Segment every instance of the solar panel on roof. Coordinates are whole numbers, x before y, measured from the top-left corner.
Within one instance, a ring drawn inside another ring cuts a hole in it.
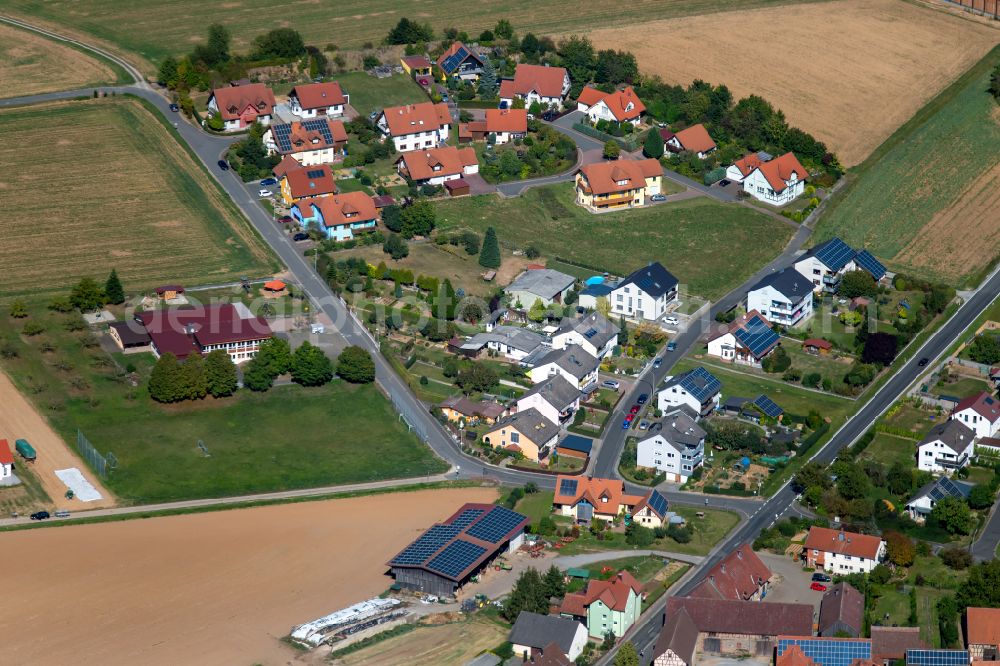
[[[835,237],[814,252],[816,257],[832,270],[839,270],[845,266],[857,253],[842,240]]]
[[[483,547],[458,538],[428,562],[427,568],[450,578],[456,579],[481,556],[487,551]]]
[[[496,506],[465,532],[470,536],[492,543],[498,543],[502,540],[520,523],[525,520],[525,516],[501,506]]]
[[[302,127],[309,131],[317,131],[322,135],[324,142],[328,145],[332,145],[334,142],[329,125],[326,119],[314,119],[302,121]]]
[[[451,524],[451,525],[460,529],[463,529],[469,525],[485,512],[483,509],[465,509]]]
[[[313,179],[322,177],[325,173],[323,169],[318,169],[312,170],[307,171],[307,178]]]
[[[908,649],[906,652],[906,662],[907,666],[966,666],[970,663],[968,650],[956,650]]]
[[[589,328],[584,334],[584,337],[588,339],[589,339],[593,337],[598,333],[597,329],[593,328]]]
[[[767,396],[762,394],[755,399],[753,403],[766,417],[775,418],[783,414],[783,410]]]
[[[698,400],[703,402],[717,392],[721,386],[720,381],[702,367],[699,366],[688,372],[686,376],[681,383],[682,387]]]
[[[866,250],[861,250],[854,258],[855,263],[864,270],[870,273],[875,280],[879,280],[886,275],[886,268],[870,253]]]
[[[446,72],[453,72],[469,54],[468,50],[463,45],[453,54],[446,59],[442,64],[442,69]]]
[[[741,344],[745,347],[756,357],[760,357],[776,344],[779,340],[779,336],[769,327],[755,319],[743,327],[736,329],[734,335]]]
[[[422,563],[429,557],[459,533],[460,528],[450,525],[435,525],[430,528],[389,563],[393,565],[417,565]]]
[[[573,496],[577,493],[578,481],[574,479],[562,479],[560,482],[559,495]]]
[[[291,129],[290,125],[283,124],[272,126],[272,132],[278,147],[281,152],[287,152],[291,151],[290,133]]]
[[[820,666],[849,666],[856,659],[871,660],[871,641],[866,639],[850,640],[811,639],[807,638],[779,638],[777,653],[780,657],[791,645],[798,645],[804,654]]]
[[[654,490],[648,500],[648,504],[658,515],[663,516],[667,511],[668,504],[666,499],[657,491]]]

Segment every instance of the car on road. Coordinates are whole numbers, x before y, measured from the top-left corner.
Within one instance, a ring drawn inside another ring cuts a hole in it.
[[[919,360],[918,365],[919,367],[923,367],[929,364],[929,358],[925,357],[923,357]]]
[[[30,515],[30,519],[38,521],[45,520],[50,518],[50,513],[47,511],[38,511]]]
[[[600,383],[602,387],[614,390],[618,390],[620,386],[620,382],[616,380],[605,380]]]
[[[54,513],[55,518],[66,518],[70,517],[70,512],[65,510],[59,510]]]
[[[830,576],[822,573],[813,573],[811,580],[814,582],[828,583],[832,580]]]
[[[664,322],[669,325],[675,326],[679,324],[679,319],[675,316],[672,315],[665,318]]]
[[[546,111],[542,114],[542,120],[547,122],[551,122],[556,119],[556,113],[550,110]]]
[[[294,220],[291,216],[285,215],[279,218],[278,218],[277,222],[281,224],[286,224],[294,222]]]
[[[441,98],[442,96],[442,101],[446,103],[449,101],[449,97],[447,93],[442,93]]]
[[[668,343],[666,347],[666,351],[669,352],[674,352],[676,349],[676,342],[672,341],[668,342]]]
[[[732,183],[731,182],[731,181],[727,179],[723,179],[718,182],[718,183],[720,187],[725,187]]]
[[[258,196],[262,198],[265,198],[273,196],[273,192],[271,190],[264,188],[263,188],[258,191]]]
[[[630,418],[626,418],[623,422],[622,427],[623,430],[627,430],[630,428],[631,424],[631,420]]]
[[[630,412],[631,416],[636,414],[641,410],[641,406],[638,404],[636,404],[631,407]]]
[[[653,365],[654,369],[658,368],[661,366],[662,362],[662,358],[660,357],[656,357],[653,362]]]
[[[179,112],[180,108],[178,104],[172,102],[169,106],[170,111],[173,112]]]
[[[308,240],[309,236],[308,233],[302,232],[298,232],[292,237],[293,241],[301,241]]]
[[[277,185],[278,181],[272,177],[261,179],[260,184],[262,186],[270,186]]]
[[[225,171],[229,170],[229,166],[227,162],[224,160],[219,160],[217,164],[221,170]]]
[[[648,394],[642,393],[644,394],[640,394],[636,401],[638,405],[643,405],[647,402],[649,397]]]
[[[667,201],[666,200],[666,196],[662,194],[651,195],[650,200],[652,202],[657,202],[655,203]]]
[[[636,414],[635,413],[631,413],[627,415],[626,414],[625,420],[629,422],[632,422],[635,418]]]
[[[815,591],[824,592],[827,590],[827,586],[819,582],[814,582],[810,585],[810,589]]]

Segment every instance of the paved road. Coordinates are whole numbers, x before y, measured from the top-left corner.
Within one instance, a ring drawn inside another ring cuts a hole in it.
[[[630,557],[651,555],[693,564],[699,564],[704,560],[704,556],[653,550],[640,549],[636,550],[605,551],[567,556],[559,556],[552,562],[561,568],[579,567],[597,562]]]
[[[991,510],[990,516],[979,537],[971,546],[970,551],[976,560],[983,561],[994,559],[998,546],[1000,546],[1000,510],[995,503]]]

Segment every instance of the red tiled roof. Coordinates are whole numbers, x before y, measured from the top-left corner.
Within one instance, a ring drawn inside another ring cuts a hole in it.
[[[359,191],[343,193],[304,202],[318,209],[323,219],[324,226],[328,228],[372,220],[376,219],[378,214],[371,196]],[[303,215],[308,218],[313,215]]]
[[[968,644],[985,645],[1000,645],[1000,609],[992,608],[969,607],[966,611],[966,617],[967,633],[966,640]]]
[[[404,169],[412,180],[419,181],[426,180],[437,176],[460,175],[464,173],[464,167],[478,163],[474,148],[464,148],[460,149],[453,146],[443,146],[438,148],[406,152],[397,160],[397,164],[401,162]]]
[[[755,152],[747,155],[743,158],[734,162],[734,166],[738,168],[742,175],[744,177],[748,176],[752,171],[764,163]]]
[[[645,105],[640,100],[631,86],[609,93],[605,93],[589,86],[584,88],[579,97],[578,101],[591,106],[603,101],[617,121],[631,120],[640,116],[646,109]]]
[[[288,184],[292,199],[299,199],[334,194],[338,191],[329,165],[317,165],[289,170],[284,176]]]
[[[808,347],[814,347],[818,349],[826,349],[828,350],[832,348],[832,344],[826,340],[815,338],[810,338],[803,341],[803,346]]]
[[[480,58],[469,48],[465,46],[462,42],[458,41],[452,43],[436,61],[438,66],[443,68],[443,62],[456,53],[459,49],[464,47],[469,55],[476,60],[481,62]]]
[[[577,476],[567,476],[559,475],[556,481],[556,490],[553,500],[553,504],[576,505],[580,500],[585,499],[594,506],[595,513],[610,514],[617,514],[621,505],[634,506],[643,500],[643,496],[625,494],[624,483],[621,479],[607,479]],[[576,481],[576,492],[571,495],[565,495],[561,493],[561,482],[563,478]],[[600,497],[607,497],[607,502],[600,501]],[[602,511],[604,507],[608,509]]]
[[[562,94],[564,81],[568,71],[561,67],[549,67],[540,65],[521,64],[516,66],[514,79],[503,81],[501,85],[501,97],[511,97],[515,95],[526,95],[533,91],[543,97],[560,98]],[[507,92],[512,94],[504,95],[505,87]],[[502,85],[509,81],[508,86]]]
[[[400,60],[411,69],[426,69],[431,67],[432,63],[424,56],[404,56]]]
[[[290,149],[286,154],[290,154],[330,148],[347,142],[348,137],[345,125],[341,120],[319,119],[327,124],[333,143],[328,143],[320,131],[306,129],[300,121],[295,121],[289,124],[289,133]],[[281,153],[281,146],[275,142],[277,148]]]
[[[771,577],[771,572],[752,549],[749,544],[742,544],[710,570],[702,581],[689,595],[693,597],[739,600],[750,600]]]
[[[248,106],[254,106],[258,115],[272,115],[275,102],[274,93],[262,83],[252,83],[252,84],[214,89],[212,95],[215,99],[217,107],[221,116],[224,120],[236,120]]]
[[[811,636],[813,627],[813,606],[809,604],[723,600],[687,597],[671,597],[667,602],[666,613],[667,618],[684,608],[701,633],[729,633],[743,635],[778,636],[782,635]]]
[[[871,652],[873,658],[884,660],[900,660],[905,659],[906,649],[922,649],[927,647],[920,638],[920,627],[894,627],[872,626],[870,631],[872,645]]]
[[[565,595],[561,612],[577,615],[586,615],[586,608],[599,600],[612,610],[621,611],[626,610],[630,590],[640,595],[643,587],[629,572],[622,570],[608,581],[596,580],[590,580],[584,592]],[[584,612],[577,612],[582,608]]]
[[[523,109],[486,109],[485,131],[493,133],[509,132],[514,133],[527,133],[527,110]]]
[[[160,286],[155,288],[155,293],[159,295],[163,295],[166,291],[172,291],[178,293],[184,293],[184,286],[177,284],[172,285],[166,285]]]
[[[14,460],[13,454],[9,446],[9,443],[7,439],[0,439],[0,464],[13,464]]]
[[[498,418],[504,413],[505,409],[503,406],[495,402],[484,401],[474,402],[464,396],[458,396],[456,397],[451,397],[440,403],[440,408],[447,408],[469,417],[476,416],[480,416],[493,419]]]
[[[387,108],[383,111],[390,134],[395,137],[421,132],[432,131],[451,124],[452,120],[447,105],[443,103],[437,104],[426,102],[413,105],[400,106]]]
[[[289,93],[289,97],[297,96],[300,106],[304,109],[317,109],[346,104],[346,100],[339,83],[335,82],[314,83],[299,85],[293,88]]]
[[[1000,401],[987,392],[983,392],[979,394],[967,397],[957,404],[952,413],[955,414],[967,409],[971,409],[991,423],[995,423],[1000,417]]]
[[[284,177],[286,173],[292,170],[301,168],[301,164],[290,155],[285,155],[277,165],[272,169],[272,173],[279,179]]]
[[[775,192],[780,192],[787,188],[786,182],[790,180],[793,172],[798,180],[803,180],[809,175],[793,153],[789,152],[757,166]]]
[[[593,194],[601,195],[638,189],[645,187],[645,179],[656,176],[662,176],[662,168],[657,160],[650,158],[638,160],[621,159],[614,161],[596,163],[583,166],[580,171],[584,176]],[[617,184],[624,180],[624,184]]]
[[[784,653],[778,656],[775,661],[776,666],[816,666],[816,664],[812,659],[805,655],[800,646],[793,644],[786,649]]]
[[[854,556],[869,559],[876,559],[882,542],[879,537],[814,526],[811,527],[804,546],[806,549]]]
[[[607,93],[588,85],[584,87],[579,96],[577,101],[588,106],[592,106],[602,100]]]
[[[701,152],[707,152],[713,150],[717,147],[704,126],[701,124],[697,124],[675,133],[675,137],[680,143],[683,149],[696,153]]]

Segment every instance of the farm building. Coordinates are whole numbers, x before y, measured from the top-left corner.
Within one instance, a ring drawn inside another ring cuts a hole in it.
[[[750,544],[743,544],[734,550],[708,572],[703,579],[688,596],[700,598],[719,599],[742,601],[760,601],[766,596],[771,584],[772,574],[770,570],[753,550]]]
[[[483,570],[499,555],[517,550],[523,541],[524,528],[530,522],[526,516],[498,505],[467,503],[446,520],[431,527],[387,563],[397,584],[404,588],[441,596],[452,596],[474,576]]]
[[[864,613],[864,597],[856,588],[845,582],[841,582],[834,585],[824,593],[820,607],[818,627],[820,636],[829,637],[860,637],[864,629],[863,617]]]

